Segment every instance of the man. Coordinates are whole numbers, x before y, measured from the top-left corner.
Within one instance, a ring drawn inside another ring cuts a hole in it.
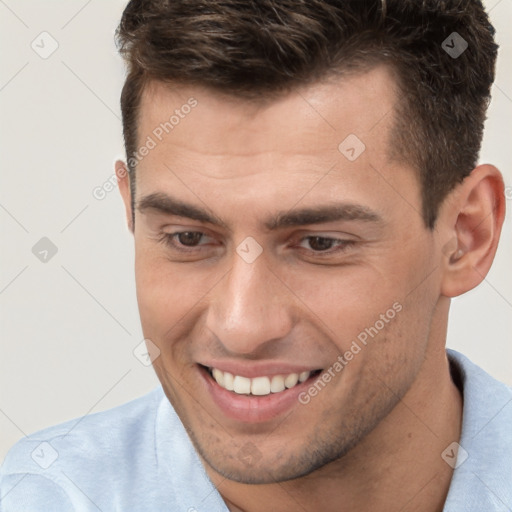
[[[486,276],[495,254],[504,217],[504,182],[496,167],[476,164],[497,54],[492,29],[480,1],[385,0],[139,1],[129,2],[117,33],[129,69],[121,100],[127,161],[115,163],[128,223],[135,239],[137,293],[144,337],[161,386],[148,395],[116,409],[47,429],[19,442],[7,456],[2,472],[0,511],[20,510],[241,511],[504,511],[512,508],[512,392],[458,353],[444,349],[450,299],[476,287]],[[33,462],[36,450],[54,450],[59,456],[45,469]]]

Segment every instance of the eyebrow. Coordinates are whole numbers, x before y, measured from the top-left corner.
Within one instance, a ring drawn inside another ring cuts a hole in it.
[[[181,201],[162,193],[152,193],[139,200],[137,204],[137,208],[142,214],[147,210],[154,210],[166,214],[187,218],[201,222],[215,224],[227,228],[226,224],[214,215],[206,210],[190,204]]]
[[[377,223],[383,222],[381,215],[365,206],[351,203],[341,203],[329,205],[279,212],[263,223],[267,230],[272,231],[282,228],[340,221],[359,221]],[[197,221],[221,226],[229,230],[228,226],[220,219],[207,210],[181,201],[162,193],[154,193],[141,198],[137,204],[137,208],[142,214],[147,210],[154,210],[165,214],[182,217]]]
[[[279,213],[272,219],[265,223],[265,227],[270,230],[275,230],[284,227],[298,226],[312,224],[326,223],[338,221],[359,221],[379,223],[383,220],[381,216],[375,212],[364,206],[353,204],[341,203],[339,204],[329,205],[290,211]]]

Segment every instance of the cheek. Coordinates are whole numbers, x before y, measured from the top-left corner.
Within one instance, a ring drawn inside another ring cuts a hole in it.
[[[186,327],[190,328],[191,322],[196,319],[204,304],[209,292],[223,276],[212,269],[199,270],[192,268],[192,264],[179,264],[169,261],[159,249],[142,247],[136,250],[135,259],[135,269],[137,298],[143,330],[147,338],[153,336],[159,339],[177,338]]]
[[[431,339],[431,329],[437,301],[436,285],[437,279],[435,273],[431,273],[428,279],[420,279],[421,274],[417,268],[417,274],[403,275],[403,281],[392,282],[386,287],[375,288],[365,306],[362,301],[350,312],[357,321],[353,326],[351,340],[361,347],[361,357],[357,355],[358,360],[347,373],[362,371],[370,379],[376,379],[398,395],[402,395],[420,370],[430,345],[436,340]]]
[[[190,358],[188,340],[195,327],[201,296],[200,292],[187,277],[185,272],[176,270],[176,266],[171,264],[167,259],[146,253],[136,254],[135,266],[137,298],[141,323],[144,338],[149,339],[157,346],[161,355],[153,361],[153,367],[159,379],[164,385],[173,404],[179,399],[179,395],[176,391],[176,379],[180,380]]]
[[[432,312],[438,297],[438,275],[426,257],[418,257],[419,251],[403,251],[399,254],[384,253],[378,261],[369,261],[359,264],[329,269],[320,267],[316,269],[312,267],[308,273],[291,272],[283,277],[283,281],[299,300],[303,311],[326,335],[333,343],[337,354],[348,352],[355,340],[362,348],[371,345],[376,346],[377,340],[383,340],[382,351],[416,351],[415,346],[409,346],[410,340],[421,339],[420,344],[427,341]],[[365,355],[356,359],[366,359]]]
[[[157,251],[142,248],[136,249],[135,264],[135,270],[137,297],[142,324],[146,336],[161,334],[163,330],[168,329],[184,316],[193,303],[193,297],[186,294],[192,293],[192,286],[184,286],[184,274],[173,270],[173,266],[165,258],[158,256]],[[152,333],[146,332],[148,329]]]
[[[366,265],[354,265],[329,269],[310,269],[310,273],[291,273],[283,279],[290,291],[298,298],[303,310],[312,313],[311,317],[313,322],[322,328],[331,339],[339,339],[342,343],[355,336],[366,328],[374,325],[377,321],[381,322],[380,315],[385,315],[389,310],[386,320],[395,318],[396,310],[392,308],[394,303],[401,300],[402,295],[400,288],[383,277],[386,273],[377,268]]]

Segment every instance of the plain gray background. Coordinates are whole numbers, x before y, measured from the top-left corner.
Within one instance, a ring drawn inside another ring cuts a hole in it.
[[[0,461],[14,441],[45,426],[113,407],[145,393],[158,384],[151,367],[146,367],[132,354],[142,339],[134,288],[132,239],[126,227],[121,201],[116,186],[100,201],[93,196],[93,190],[112,179],[115,159],[123,156],[119,100],[125,70],[113,42],[114,31],[126,2],[122,1],[79,0],[55,2],[0,0],[0,43],[3,49],[0,73],[1,158],[0,205],[1,246],[0,295],[1,349],[0,356]],[[477,289],[453,301],[447,346],[460,350],[501,381],[512,384],[512,272],[512,244],[511,215],[508,214],[497,258],[487,279]],[[512,206],[512,0],[487,0],[501,47],[498,70],[480,161],[496,164],[505,175],[509,210]]]

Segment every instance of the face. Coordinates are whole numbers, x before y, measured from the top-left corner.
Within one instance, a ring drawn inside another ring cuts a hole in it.
[[[423,226],[419,183],[413,170],[405,164],[388,160],[395,101],[399,101],[391,74],[383,68],[306,88],[260,107],[193,87],[167,88],[156,83],[146,90],[141,106],[139,143],[148,147],[138,162],[135,204],[136,283],[143,333],[161,351],[153,364],[167,396],[186,427],[199,454],[212,469],[233,480],[249,483],[275,482],[300,477],[343,457],[387,417],[420,375],[438,295],[439,279],[434,263],[440,251],[434,234]]]

